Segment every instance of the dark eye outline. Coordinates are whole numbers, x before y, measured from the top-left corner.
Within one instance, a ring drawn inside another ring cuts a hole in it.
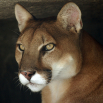
[[[21,47],[21,45],[24,46],[22,44],[18,44],[18,47],[20,51],[24,51],[24,49],[21,49],[20,45]]]
[[[55,46],[55,44],[54,43],[50,43],[48,44],[44,46],[43,46],[42,50],[45,51],[51,51]],[[49,45],[52,44],[53,44],[53,47],[50,49],[45,48]]]

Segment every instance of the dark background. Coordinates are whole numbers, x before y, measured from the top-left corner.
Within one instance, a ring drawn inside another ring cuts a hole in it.
[[[19,31],[18,29],[17,22],[14,16],[14,6],[17,2],[24,6],[26,9],[36,17],[38,18],[42,18],[52,16],[56,16],[59,11],[63,5],[67,3],[68,1],[72,1],[76,3],[80,8],[82,12],[83,28],[85,30],[94,38],[103,45],[103,0],[50,0],[52,1],[46,0],[39,0],[39,2],[36,1],[38,0],[29,0],[31,1],[25,0],[16,0],[14,3],[13,0],[5,0],[2,2],[0,2],[0,103],[41,103],[40,97],[40,93],[33,93],[25,87],[21,86],[19,80],[18,82],[18,78],[17,74],[18,68],[17,64],[15,60],[15,44],[17,39],[19,35]]]

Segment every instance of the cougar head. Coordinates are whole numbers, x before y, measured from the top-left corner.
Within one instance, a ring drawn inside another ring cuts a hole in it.
[[[67,79],[71,78],[77,75],[80,70],[81,62],[81,54],[79,42],[80,42],[79,37],[80,39],[80,32],[82,28],[81,12],[77,5],[71,2],[69,3],[68,3],[61,9],[56,18],[36,19],[26,10],[20,5],[16,4],[15,8],[15,12],[16,18],[18,22],[18,26],[21,33],[17,41],[16,46],[15,57],[19,67],[19,74],[18,72],[20,82],[24,85],[30,88],[32,92],[37,92],[41,90],[47,85],[51,83],[56,80],[60,80]]]

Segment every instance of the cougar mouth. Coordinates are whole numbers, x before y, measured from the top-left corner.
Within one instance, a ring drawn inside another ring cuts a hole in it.
[[[47,84],[41,84],[31,83],[31,82],[26,85],[32,92],[37,92],[42,90],[46,85]]]
[[[29,84],[33,86],[33,85],[37,85],[37,84],[29,82]]]

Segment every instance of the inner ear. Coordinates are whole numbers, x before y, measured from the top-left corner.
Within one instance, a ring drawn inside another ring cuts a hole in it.
[[[74,27],[78,33],[80,30],[81,30],[83,25],[82,24],[81,16],[81,12],[78,6],[74,3],[70,2],[71,3],[68,3],[65,5],[64,6],[60,11],[57,16],[57,20],[62,24],[63,28],[67,29],[67,28],[71,29],[70,28]]]
[[[24,8],[19,4],[16,4],[15,7],[15,15],[18,22],[18,26],[21,33],[25,27],[27,23],[30,19],[33,19],[33,16]]]

